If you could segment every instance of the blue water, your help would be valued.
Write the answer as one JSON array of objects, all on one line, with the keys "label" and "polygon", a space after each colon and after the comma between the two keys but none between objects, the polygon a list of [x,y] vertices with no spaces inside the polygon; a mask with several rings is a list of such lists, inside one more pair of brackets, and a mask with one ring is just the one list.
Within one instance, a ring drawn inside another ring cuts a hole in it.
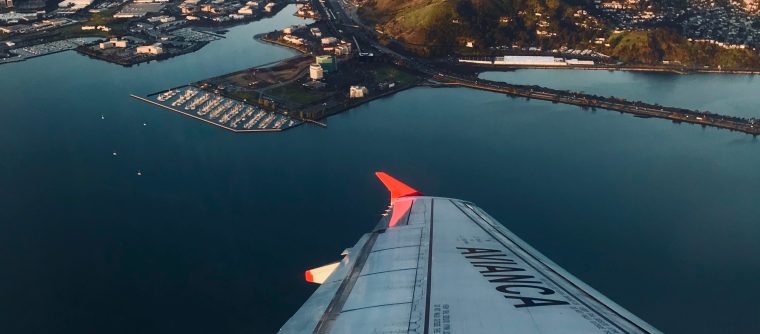
[{"label": "blue water", "polygon": [[606,96],[613,96],[665,105],[689,108],[736,116],[760,118],[760,93],[760,75],[733,75],[697,74],[683,75],[671,73],[651,73],[616,71],[584,71],[561,69],[551,70],[522,69],[510,72],[485,72],[480,75],[481,78],[498,81],[504,81],[518,84],[539,85],[559,89],[564,89]]},{"label": "blue water", "polygon": [[[143,94],[293,55],[288,50],[255,42],[251,35],[298,22],[290,8],[273,19],[231,29],[227,39],[217,41],[198,52],[162,62],[124,68],[67,52],[0,67],[0,329],[0,333],[274,333],[316,288],[303,281],[303,270],[339,259],[340,252],[373,227],[387,203],[387,194],[371,173],[380,169],[391,173],[426,193],[472,200],[560,265],[648,322],[668,333],[751,333],[760,331],[760,191],[760,142],[748,135],[652,119],[641,119],[602,110],[591,112],[574,107],[465,89],[418,88],[376,101],[329,119],[327,129],[305,126],[277,134],[234,134],[131,99],[128,93]],[[700,77],[744,90],[746,81],[725,82],[718,75]],[[645,99],[650,91],[631,86],[628,93]],[[660,77],[643,77],[640,85],[653,85]],[[708,89],[697,85],[680,91]]]}]

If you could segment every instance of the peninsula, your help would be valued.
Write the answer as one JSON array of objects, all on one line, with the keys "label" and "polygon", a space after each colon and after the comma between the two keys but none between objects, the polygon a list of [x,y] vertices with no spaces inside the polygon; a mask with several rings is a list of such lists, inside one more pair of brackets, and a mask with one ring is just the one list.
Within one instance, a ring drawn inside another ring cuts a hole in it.
[{"label": "peninsula", "polygon": [[[760,134],[760,120],[753,118],[745,118],[611,97],[606,97],[536,86],[527,86],[484,80],[477,77],[482,67],[499,66],[498,62],[505,62],[508,68],[533,67],[609,69],[612,65],[625,70],[626,65],[597,62],[582,54],[575,58],[540,55],[515,55],[500,57],[425,57],[409,51],[394,41],[388,42],[387,37],[382,31],[368,29],[357,16],[354,4],[338,0],[324,1],[316,0],[300,5],[299,12],[308,12],[317,21],[308,25],[293,26],[256,36],[257,39],[297,50],[301,55],[272,64],[268,64],[192,83],[188,86],[155,93],[140,99],[235,132],[262,132],[279,131],[303,124],[326,126],[323,119],[374,99],[390,95],[415,86],[446,87],[458,86],[596,109],[612,110],[644,118],[662,118],[678,123],[689,123],[732,130],[756,136]],[[676,72],[677,68],[660,65],[649,69]],[[648,69],[639,64],[637,69]],[[595,54],[589,57],[605,58]]]}]

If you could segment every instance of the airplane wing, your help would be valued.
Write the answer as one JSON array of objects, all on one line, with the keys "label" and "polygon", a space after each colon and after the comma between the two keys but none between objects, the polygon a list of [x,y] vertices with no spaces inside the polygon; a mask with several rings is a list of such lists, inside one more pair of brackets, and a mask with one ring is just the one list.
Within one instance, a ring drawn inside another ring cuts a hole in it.
[{"label": "airplane wing", "polygon": [[306,280],[322,284],[281,329],[278,333],[408,333],[431,334],[512,333],[656,333],[660,332],[574,277],[521,240],[493,218],[472,203],[455,199],[426,196],[384,173],[376,173],[391,193],[391,205],[388,212],[371,232],[362,236],[354,246],[344,251],[339,262],[306,271]]}]

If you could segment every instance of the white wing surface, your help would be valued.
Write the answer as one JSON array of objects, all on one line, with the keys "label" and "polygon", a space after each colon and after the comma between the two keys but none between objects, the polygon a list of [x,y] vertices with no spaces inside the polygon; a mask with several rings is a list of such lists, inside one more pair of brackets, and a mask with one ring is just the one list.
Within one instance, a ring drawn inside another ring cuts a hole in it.
[{"label": "white wing surface", "polygon": [[392,203],[389,212],[370,233],[366,234],[352,247],[345,251],[341,262],[306,271],[306,279],[322,284],[281,329],[279,333],[411,333],[430,334],[509,333],[660,333],[657,330],[580,281],[521,240],[482,210],[470,202],[446,198],[424,196],[412,188],[383,173],[377,174],[391,191]]}]

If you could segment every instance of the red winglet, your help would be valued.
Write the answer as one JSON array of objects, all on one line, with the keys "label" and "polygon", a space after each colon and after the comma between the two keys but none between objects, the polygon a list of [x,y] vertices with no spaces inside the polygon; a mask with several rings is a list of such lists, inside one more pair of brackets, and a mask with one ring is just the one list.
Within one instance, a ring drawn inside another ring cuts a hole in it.
[{"label": "red winglet", "polygon": [[312,283],[314,282],[314,278],[310,270],[306,270],[305,273],[305,280],[308,282]]},{"label": "red winglet", "polygon": [[391,194],[391,203],[397,199],[402,197],[413,196],[420,196],[423,194],[418,191],[405,184],[389,175],[383,172],[376,172],[375,174],[390,192]]}]

